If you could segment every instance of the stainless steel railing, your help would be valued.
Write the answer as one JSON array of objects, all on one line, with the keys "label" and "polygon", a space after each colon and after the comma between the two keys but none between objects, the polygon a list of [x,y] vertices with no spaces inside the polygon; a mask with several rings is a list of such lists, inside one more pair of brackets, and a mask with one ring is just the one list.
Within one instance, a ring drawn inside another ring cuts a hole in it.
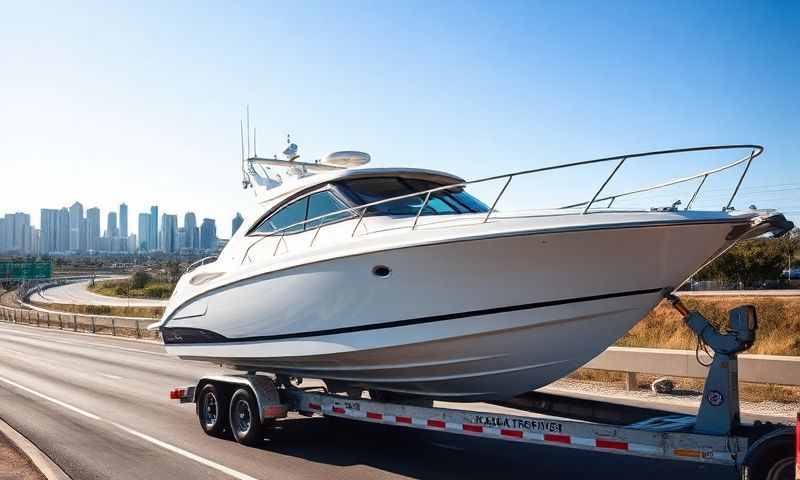
[{"label": "stainless steel railing", "polygon": [[[616,162],[612,171],[596,191],[590,200],[561,207],[558,209],[574,209],[582,206],[581,215],[589,214],[593,206],[599,202],[610,201],[603,209],[609,209],[614,201],[619,198],[663,188],[697,179],[701,179],[685,208],[689,210],[699,193],[707,178],[712,175],[745,163],[745,167],[728,201],[722,210],[729,210],[745,176],[753,160],[762,154],[764,146],[747,144],[719,145],[654,151],[600,158],[531,169],[458,183],[389,198],[355,207],[350,207],[302,221],[268,233],[259,233],[260,238],[247,247],[242,259],[242,264],[247,259],[251,249],[265,238],[279,236],[278,241],[273,252],[273,256],[277,255],[280,245],[287,245],[284,237],[287,232],[312,222],[319,221],[309,246],[313,246],[321,229],[325,224],[324,219],[344,213],[350,213],[359,217],[350,237],[353,237],[361,225],[368,209],[375,206],[409,198],[425,196],[410,227],[412,231],[416,229],[419,219],[430,200],[432,194],[439,191],[455,189],[495,180],[506,179],[505,183],[493,202],[482,223],[488,222],[513,178],[520,176],[599,163]],[[604,197],[599,197],[615,175],[626,161],[640,158],[685,153],[731,150],[749,149],[748,154],[732,162],[713,169],[688,176],[676,178],[665,182]]]}]

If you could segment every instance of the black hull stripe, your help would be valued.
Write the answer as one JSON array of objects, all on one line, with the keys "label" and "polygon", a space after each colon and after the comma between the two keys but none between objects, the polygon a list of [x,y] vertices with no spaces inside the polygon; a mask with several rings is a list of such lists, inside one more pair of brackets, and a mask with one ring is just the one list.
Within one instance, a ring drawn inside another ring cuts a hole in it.
[{"label": "black hull stripe", "polygon": [[590,296],[516,305],[433,316],[356,326],[304,332],[272,335],[234,338],[228,338],[211,331],[199,329],[179,327],[174,328],[166,327],[161,328],[165,344],[199,344],[222,343],[236,343],[290,339],[314,337],[373,330],[392,328],[487,315],[549,307],[569,304],[656,293],[661,291],[665,292],[671,289],[663,288],[648,289],[620,292]]}]

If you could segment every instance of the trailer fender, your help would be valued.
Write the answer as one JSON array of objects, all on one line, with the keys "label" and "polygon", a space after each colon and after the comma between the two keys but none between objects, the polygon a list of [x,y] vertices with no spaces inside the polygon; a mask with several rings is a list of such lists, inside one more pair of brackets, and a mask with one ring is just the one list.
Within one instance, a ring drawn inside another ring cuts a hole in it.
[{"label": "trailer fender", "polygon": [[742,464],[742,478],[746,480],[780,480],[793,478],[795,470],[796,461],[795,430],[788,427],[779,427],[756,439],[748,449]]},{"label": "trailer fender", "polygon": [[[278,390],[272,378],[262,375],[220,375],[204,377],[198,384],[198,387],[203,384],[208,383],[215,383],[228,385],[247,386],[253,392],[258,405],[260,418],[263,421],[286,417],[288,413],[288,406],[281,402]],[[196,389],[199,393],[200,388]]]}]

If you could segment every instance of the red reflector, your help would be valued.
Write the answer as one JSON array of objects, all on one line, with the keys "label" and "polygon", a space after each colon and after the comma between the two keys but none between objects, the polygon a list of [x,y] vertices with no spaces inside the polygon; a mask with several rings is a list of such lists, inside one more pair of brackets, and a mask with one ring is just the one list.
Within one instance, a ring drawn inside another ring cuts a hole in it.
[{"label": "red reflector", "polygon": [[467,424],[463,424],[462,427],[464,431],[474,432],[478,433],[482,433],[484,428],[480,425]]},{"label": "red reflector", "polygon": [[445,428],[445,422],[440,420],[430,419],[427,421],[427,425],[431,427],[440,428]]},{"label": "red reflector", "polygon": [[501,435],[519,438],[523,438],[523,432],[518,430],[502,429],[501,430]]},{"label": "red reflector", "polygon": [[399,423],[410,424],[413,422],[412,421],[411,417],[397,416],[396,417],[396,422]]},{"label": "red reflector", "polygon": [[544,440],[547,441],[561,443],[569,444],[571,443],[570,436],[565,435],[545,434],[544,436]]},{"label": "red reflector", "polygon": [[381,420],[383,419],[383,415],[380,413],[371,412],[367,412],[367,418],[372,419]]},{"label": "red reflector", "polygon": [[596,447],[601,448],[615,449],[626,450],[628,449],[628,443],[626,442],[611,441],[611,440],[596,439]]},{"label": "red reflector", "polygon": [[170,399],[181,399],[184,395],[186,390],[181,388],[177,388],[170,391]]},{"label": "red reflector", "polygon": [[343,414],[345,413],[345,409],[340,407],[333,407],[333,411],[334,413]]},{"label": "red reflector", "polygon": [[321,410],[321,406],[319,404],[313,403],[309,403],[308,405],[310,409],[315,410]]}]

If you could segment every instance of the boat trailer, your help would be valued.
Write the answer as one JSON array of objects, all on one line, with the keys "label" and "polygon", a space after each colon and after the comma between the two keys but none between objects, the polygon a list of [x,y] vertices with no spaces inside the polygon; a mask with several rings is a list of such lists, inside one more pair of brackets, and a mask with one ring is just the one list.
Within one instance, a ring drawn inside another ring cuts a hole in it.
[{"label": "boat trailer", "polygon": [[230,436],[242,444],[253,445],[261,443],[275,422],[293,412],[306,416],[323,415],[328,417],[464,435],[660,459],[680,460],[734,466],[746,480],[800,480],[800,412],[795,426],[767,423],[742,424],[740,417],[737,355],[751,347],[755,340],[758,325],[755,307],[745,304],[730,311],[728,325],[723,333],[698,312],[689,310],[674,294],[666,298],[683,317],[685,323],[697,336],[701,346],[713,352],[698,414],[694,416],[535,392],[497,404],[525,411],[518,415],[483,411],[433,407],[430,401],[384,401],[340,395],[328,393],[323,387],[300,388],[296,380],[283,376],[259,375],[254,372],[238,375],[203,376],[195,385],[172,389],[169,397],[184,403],[194,403],[201,426],[208,435]]}]

